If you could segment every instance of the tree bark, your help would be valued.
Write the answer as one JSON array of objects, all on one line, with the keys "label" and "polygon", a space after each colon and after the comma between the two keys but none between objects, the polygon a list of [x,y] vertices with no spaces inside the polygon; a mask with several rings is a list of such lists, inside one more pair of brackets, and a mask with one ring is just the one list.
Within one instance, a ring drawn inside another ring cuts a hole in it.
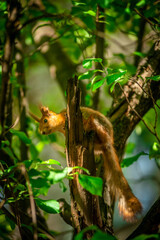
[{"label": "tree bark", "polygon": [[128,82],[122,89],[117,83],[116,89],[113,100],[113,104],[109,116],[114,128],[115,147],[120,158],[121,159],[123,155],[125,145],[128,138],[132,132],[135,127],[143,117],[153,106],[158,99],[160,99],[160,81],[156,81],[150,80],[146,81],[146,77],[151,77],[155,75],[160,75],[159,61],[160,63],[160,42],[157,41],[152,48],[149,53],[147,57],[142,60],[139,65],[136,73],[134,77],[130,78]]},{"label": "tree bark", "polygon": [[11,89],[10,78],[12,66],[12,58],[15,46],[15,42],[16,32],[17,29],[20,9],[20,6],[18,1],[7,1],[7,5],[8,15],[6,25],[6,35],[4,47],[4,54],[2,60],[2,86],[1,90],[0,107],[0,120],[2,128],[2,136],[5,130],[5,124],[9,124],[8,125],[12,123],[12,106],[11,95],[12,97]]},{"label": "tree bark", "polygon": [[[67,162],[69,167],[73,167],[78,166],[86,168],[90,171],[91,175],[95,175],[96,172],[95,167],[93,149],[93,134],[85,135],[83,130],[82,117],[80,109],[80,91],[78,87],[78,81],[76,76],[75,79],[70,79],[68,82],[68,87],[67,94],[68,96],[67,113],[66,142],[67,150]],[[78,175],[74,175],[73,180],[70,180],[71,205],[71,210],[72,222],[76,233],[79,232],[86,227],[95,224],[101,228],[102,228],[102,221],[100,213],[98,197],[93,195],[88,192],[79,184],[78,179]],[[88,232],[86,236],[87,239],[91,239],[92,233]],[[81,173],[84,171],[80,170],[79,172]]]}]

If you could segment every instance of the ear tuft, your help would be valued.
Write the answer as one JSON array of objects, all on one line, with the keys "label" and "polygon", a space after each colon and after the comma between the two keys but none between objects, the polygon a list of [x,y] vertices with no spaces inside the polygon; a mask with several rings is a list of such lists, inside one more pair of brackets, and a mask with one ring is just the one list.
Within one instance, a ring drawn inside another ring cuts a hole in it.
[{"label": "ear tuft", "polygon": [[50,116],[49,108],[44,106],[42,106],[41,105],[40,110],[42,114],[42,115],[49,116]]}]

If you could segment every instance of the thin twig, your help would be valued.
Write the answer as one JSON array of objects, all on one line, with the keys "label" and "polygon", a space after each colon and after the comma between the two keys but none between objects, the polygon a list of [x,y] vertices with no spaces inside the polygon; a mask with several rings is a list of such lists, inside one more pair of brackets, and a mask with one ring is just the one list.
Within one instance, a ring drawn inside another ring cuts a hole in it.
[{"label": "thin twig", "polygon": [[135,8],[134,7],[134,11],[147,22],[152,26],[155,27],[155,24],[152,22],[142,14]]},{"label": "thin twig", "polygon": [[152,100],[155,105],[160,109],[160,107],[155,101],[153,97],[145,91],[143,87],[136,81],[132,79],[128,80],[131,81],[137,84],[147,96],[152,97]]}]

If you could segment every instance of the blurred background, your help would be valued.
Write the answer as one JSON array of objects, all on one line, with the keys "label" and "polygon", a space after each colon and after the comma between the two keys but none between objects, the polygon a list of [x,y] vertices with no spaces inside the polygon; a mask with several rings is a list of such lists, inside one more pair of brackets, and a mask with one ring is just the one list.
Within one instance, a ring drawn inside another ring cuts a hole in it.
[{"label": "blurred background", "polygon": [[[100,1],[92,1],[48,0],[44,1],[36,0],[27,1],[23,0],[21,2],[22,8],[20,22],[22,27],[21,33],[16,40],[15,62],[13,66],[11,81],[13,85],[13,122],[16,120],[19,110],[24,107],[26,108],[26,117],[24,130],[33,143],[30,149],[29,159],[33,159],[33,156],[44,161],[50,159],[54,159],[59,161],[63,167],[66,167],[65,148],[65,141],[64,136],[60,133],[55,133],[49,136],[41,136],[38,130],[38,125],[27,113],[29,110],[37,116],[42,117],[38,106],[42,105],[57,113],[66,108],[66,85],[68,78],[72,77],[74,73],[81,74],[87,70],[83,68],[83,59],[94,57],[98,54],[96,30],[97,4],[100,4],[101,12],[99,16],[99,20],[103,25],[100,36],[103,40],[103,55],[99,56],[103,61],[103,70],[108,68],[115,69],[126,69],[127,73],[122,80],[122,85],[126,83],[130,77],[135,74],[139,62],[148,52],[153,43],[156,38],[157,34],[150,24],[133,9],[135,9],[156,24],[159,9],[159,5],[150,1],[125,1],[117,2],[116,0]],[[119,215],[116,202],[114,217],[114,227],[116,235],[121,239],[125,239],[137,226],[160,194],[160,166],[159,159],[152,158],[147,155],[141,155],[139,159],[130,166],[123,168],[123,172],[129,183],[134,193],[142,203],[143,207],[143,212],[136,224],[126,223]],[[131,157],[142,152],[149,153],[153,146],[156,139],[146,128],[141,121],[136,127],[128,140],[125,153],[124,158]],[[72,233],[72,228],[62,220],[59,214],[48,214],[43,212],[44,217],[47,219],[49,229],[62,233],[55,239],[64,240],[71,239]],[[106,116],[112,105],[113,92],[111,92],[111,86],[104,83],[98,90],[98,94],[97,109]],[[64,183],[66,187],[66,191],[64,193],[58,183],[50,187],[46,196],[39,196],[44,199],[54,199],[65,198],[68,203],[70,202],[70,195],[69,191],[68,180],[65,178]],[[81,80],[82,98],[82,104],[93,108],[96,91],[92,91],[90,84],[92,79]],[[150,125],[154,125],[156,117],[154,109],[151,109],[144,117],[145,121]],[[13,147],[16,154],[20,156],[20,145],[18,137],[14,135]],[[5,13],[0,24],[1,26],[1,38],[4,42],[5,36],[5,28],[6,18]],[[6,3],[1,0],[0,7],[3,12],[6,7]],[[160,123],[160,118],[158,118],[156,127],[159,135]],[[21,129],[20,123],[18,123],[15,129]],[[17,239],[16,233],[13,233],[13,239]],[[160,110],[156,108],[159,117]],[[96,68],[93,65],[91,69]]]}]

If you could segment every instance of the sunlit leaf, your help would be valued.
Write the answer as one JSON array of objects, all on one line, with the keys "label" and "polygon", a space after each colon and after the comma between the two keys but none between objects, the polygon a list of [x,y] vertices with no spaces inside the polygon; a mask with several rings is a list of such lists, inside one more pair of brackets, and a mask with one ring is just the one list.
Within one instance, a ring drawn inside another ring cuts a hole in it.
[{"label": "sunlit leaf", "polygon": [[96,16],[96,12],[92,11],[93,10],[89,10],[82,13],[90,15],[94,17]]},{"label": "sunlit leaf", "polygon": [[90,58],[83,60],[83,67],[88,69],[92,67],[92,62],[97,62],[102,63],[102,59],[100,58]]},{"label": "sunlit leaf", "polygon": [[102,79],[92,85],[92,91],[94,91],[103,85],[105,81],[105,78]]},{"label": "sunlit leaf", "polygon": [[79,80],[90,79],[94,74],[94,70],[89,70],[91,71],[88,71],[82,74],[78,77]]},{"label": "sunlit leaf", "polygon": [[82,74],[77,78],[80,80],[89,79],[97,72],[103,72],[103,70],[97,69],[93,70],[90,70]]},{"label": "sunlit leaf", "polygon": [[139,57],[143,58],[147,55],[146,54],[139,52],[133,52],[133,54],[139,56]]},{"label": "sunlit leaf", "polygon": [[88,169],[87,169],[83,167],[78,166],[74,166],[76,167],[73,167],[73,169],[80,169],[84,171],[88,174],[90,174]]},{"label": "sunlit leaf", "polygon": [[92,194],[95,195],[102,196],[103,184],[103,180],[101,178],[97,177],[90,176],[82,174],[78,174],[80,175],[78,176],[79,182],[82,186],[84,188]]},{"label": "sunlit leaf", "polygon": [[37,198],[36,201],[36,203],[38,206],[40,208],[44,211],[51,214],[55,214],[60,212],[60,209],[59,202],[55,200],[50,199],[52,200],[43,200],[39,198]]},{"label": "sunlit leaf", "polygon": [[121,162],[121,167],[128,167],[129,166],[138,160],[140,156],[148,155],[148,154],[144,152],[141,152],[136,155],[132,157],[123,159],[122,164]]},{"label": "sunlit leaf", "polygon": [[149,153],[149,157],[150,159],[155,158],[156,159],[160,159],[160,144],[159,144],[156,142],[155,141],[150,149]]},{"label": "sunlit leaf", "polygon": [[117,80],[119,80],[122,76],[126,74],[128,72],[125,70],[120,71],[122,72],[114,73],[107,75],[107,77],[106,77],[108,85],[111,84]]},{"label": "sunlit leaf", "polygon": [[155,76],[147,77],[146,76],[146,80],[149,80],[160,81],[160,75]]},{"label": "sunlit leaf", "polygon": [[44,165],[46,164],[47,165],[57,165],[61,166],[61,163],[59,161],[52,159],[50,159],[46,161],[43,161],[39,164]]},{"label": "sunlit leaf", "polygon": [[61,170],[57,169],[51,170],[49,171],[49,175],[47,177],[48,180],[52,182],[50,183],[56,183],[61,181],[65,178],[66,178],[68,174],[72,171],[72,168],[69,168],[67,167]]},{"label": "sunlit leaf", "polygon": [[92,80],[92,84],[93,84],[99,80],[103,78],[102,75],[96,75]]}]

